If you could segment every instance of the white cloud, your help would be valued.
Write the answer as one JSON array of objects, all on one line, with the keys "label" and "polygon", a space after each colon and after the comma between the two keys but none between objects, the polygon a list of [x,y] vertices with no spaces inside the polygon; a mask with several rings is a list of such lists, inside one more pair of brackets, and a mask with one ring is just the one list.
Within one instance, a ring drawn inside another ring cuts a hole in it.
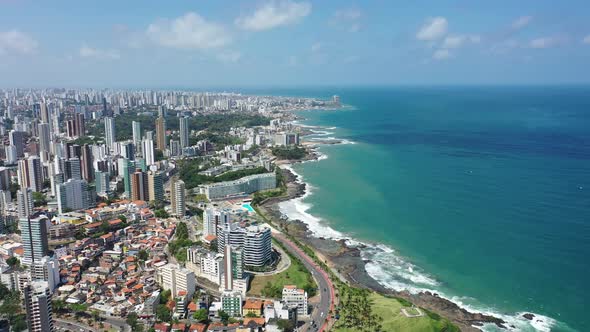
[{"label": "white cloud", "polygon": [[353,33],[355,33],[361,30],[361,25],[359,21],[362,18],[363,14],[359,9],[355,8],[347,8],[338,10],[334,13],[332,19],[328,22],[332,25],[340,29]]},{"label": "white cloud", "polygon": [[355,8],[347,8],[349,9],[344,9],[338,10],[334,13],[334,17],[337,19],[348,20],[355,20],[359,19],[362,15],[361,11]]},{"label": "white cloud", "polygon": [[529,47],[537,49],[542,49],[555,47],[560,45],[564,41],[560,38],[556,37],[540,37],[542,38],[537,38],[530,41],[529,43]]},{"label": "white cloud", "polygon": [[226,63],[234,63],[238,62],[241,58],[241,53],[236,51],[232,51],[230,52],[223,52],[217,55],[218,60],[219,60]]},{"label": "white cloud", "polygon": [[585,44],[590,44],[590,35],[587,35],[587,36],[583,38],[582,42]]},{"label": "white cloud", "polygon": [[322,43],[318,42],[314,43],[311,47],[311,51],[313,52],[317,52],[320,51],[322,47]]},{"label": "white cloud", "polygon": [[523,28],[530,24],[533,19],[533,17],[531,16],[522,16],[518,18],[511,24],[511,27],[516,30],[522,29]]},{"label": "white cloud", "polygon": [[235,24],[239,27],[245,30],[260,31],[293,24],[297,23],[310,14],[312,6],[310,2],[295,2],[287,0],[280,1],[271,1],[258,8],[254,13],[248,16],[239,17],[235,20]]},{"label": "white cloud", "polygon": [[463,46],[464,44],[469,43],[473,43],[475,44],[480,42],[482,38],[478,35],[449,35],[444,39],[443,43],[442,48],[450,49],[451,48],[459,48]]},{"label": "white cloud", "polygon": [[436,40],[441,38],[447,34],[448,27],[448,23],[445,17],[435,17],[428,20],[420,29],[416,34],[416,38],[420,40],[429,41]]},{"label": "white cloud", "polygon": [[434,52],[432,57],[436,60],[443,60],[451,58],[452,56],[451,52],[447,49],[439,49]]},{"label": "white cloud", "polygon": [[0,54],[7,54],[11,53],[18,54],[32,54],[37,50],[38,46],[38,42],[30,36],[17,30],[12,30],[4,32],[0,31]]},{"label": "white cloud", "polygon": [[107,60],[115,60],[120,59],[120,53],[116,50],[112,49],[104,50],[90,47],[84,44],[79,51],[79,56],[87,58],[93,58],[102,60],[106,59]]},{"label": "white cloud", "polygon": [[182,16],[172,20],[163,19],[149,25],[147,31],[148,37],[157,44],[167,47],[183,49],[210,49],[225,46],[233,40],[223,25],[207,21],[195,12],[189,12]]}]

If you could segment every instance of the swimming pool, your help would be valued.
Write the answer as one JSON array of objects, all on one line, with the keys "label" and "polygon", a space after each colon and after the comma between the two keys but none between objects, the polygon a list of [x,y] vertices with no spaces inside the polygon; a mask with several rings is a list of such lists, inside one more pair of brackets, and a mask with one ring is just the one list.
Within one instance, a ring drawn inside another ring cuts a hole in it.
[{"label": "swimming pool", "polygon": [[246,203],[241,206],[250,212],[254,212],[254,210],[250,204],[248,203]]}]

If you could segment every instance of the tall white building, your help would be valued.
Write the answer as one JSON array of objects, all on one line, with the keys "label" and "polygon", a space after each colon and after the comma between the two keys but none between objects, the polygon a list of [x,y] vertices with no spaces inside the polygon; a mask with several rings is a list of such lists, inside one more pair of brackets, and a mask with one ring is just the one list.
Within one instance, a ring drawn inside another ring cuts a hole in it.
[{"label": "tall white building", "polygon": [[33,213],[34,203],[32,194],[32,190],[28,188],[24,188],[17,191],[16,195],[17,201],[17,211],[19,219],[29,217]]},{"label": "tall white building", "polygon": [[133,141],[136,147],[139,149],[141,148],[142,133],[141,132],[141,123],[137,121],[133,121],[132,124]]},{"label": "tall white building", "polygon": [[203,238],[209,235],[217,236],[217,229],[219,225],[223,225],[230,222],[230,218],[229,220],[230,215],[227,211],[215,209],[216,208],[206,208],[203,214]]},{"label": "tall white building", "polygon": [[39,137],[39,144],[40,152],[44,152],[48,154],[49,154],[51,148],[51,144],[50,139],[51,141],[50,132],[50,127],[48,123],[42,123],[38,125]]},{"label": "tall white building", "polygon": [[181,148],[184,148],[189,146],[189,126],[188,117],[181,117],[179,120],[179,128],[180,144]]},{"label": "tall white building", "polygon": [[54,257],[44,256],[41,261],[37,261],[30,265],[31,280],[35,280],[46,281],[52,294],[56,287],[60,282],[60,268],[58,260]]},{"label": "tall white building", "polygon": [[31,281],[24,288],[24,294],[28,328],[29,332],[50,332],[55,331],[52,315],[52,298],[50,289],[46,281]]},{"label": "tall white building", "polygon": [[244,255],[244,265],[248,266],[259,267],[263,266],[268,263],[271,258],[272,246],[272,240],[270,228],[265,226],[253,225],[245,227],[241,227],[238,223],[232,223],[230,222],[218,227],[218,252],[225,252],[226,245],[243,247]]},{"label": "tall white building", "polygon": [[177,179],[173,179],[170,188],[170,196],[171,202],[172,214],[178,217],[184,217],[186,208],[185,199],[185,184],[183,180]]},{"label": "tall white building", "polygon": [[282,301],[289,306],[297,306],[297,312],[299,316],[304,316],[308,315],[308,302],[307,293],[303,289],[299,289],[294,285],[285,285],[282,292]]},{"label": "tall white building", "polygon": [[182,291],[186,292],[188,298],[191,298],[195,291],[196,283],[195,273],[185,268],[183,268],[175,264],[166,264],[158,269],[159,283],[163,289],[170,290],[173,297],[176,297]]},{"label": "tall white building", "polygon": [[32,156],[25,159],[18,161],[18,167],[17,171],[19,187],[24,188],[29,188],[34,191],[37,192],[41,191],[43,186],[43,176],[41,166],[41,160],[36,156]]},{"label": "tall white building", "polygon": [[6,157],[5,162],[6,165],[12,165],[16,163],[18,159],[16,147],[13,145],[8,145],[6,146],[5,147],[5,153]]},{"label": "tall white building", "polygon": [[107,147],[110,151],[114,150],[115,137],[115,122],[113,118],[111,117],[106,117],[104,118],[105,130],[105,142]]},{"label": "tall white building", "polygon": [[187,250],[187,256],[186,267],[190,270],[194,272],[197,277],[204,278],[218,285],[221,285],[221,277],[223,269],[223,255],[218,253],[208,251],[199,247],[189,247]]},{"label": "tall white building", "polygon": [[146,165],[150,166],[151,165],[155,164],[155,158],[154,141],[151,139],[147,138],[142,141],[142,155],[146,162]]},{"label": "tall white building", "polygon": [[239,195],[243,195],[252,193],[258,191],[276,188],[276,174],[273,172],[247,176],[234,181],[228,181],[209,184],[200,186],[200,192],[206,195],[209,200],[219,199]]}]

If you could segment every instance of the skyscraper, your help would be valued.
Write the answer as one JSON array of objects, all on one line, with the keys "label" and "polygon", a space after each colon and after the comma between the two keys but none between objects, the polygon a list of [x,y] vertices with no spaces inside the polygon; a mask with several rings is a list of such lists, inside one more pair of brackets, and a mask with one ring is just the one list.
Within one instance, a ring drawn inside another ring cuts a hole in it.
[{"label": "skyscraper", "polygon": [[170,190],[170,198],[171,202],[172,214],[178,217],[184,217],[186,208],[185,203],[185,184],[181,179],[175,178],[171,181]]},{"label": "skyscraper", "polygon": [[41,192],[43,185],[43,180],[42,175],[41,162],[39,158],[35,156],[31,156],[26,159],[20,160],[18,162],[18,167],[17,172],[18,178],[18,182],[21,188],[29,188],[36,192]]},{"label": "skyscraper", "polygon": [[93,182],[94,180],[93,157],[90,145],[84,144],[82,147],[82,153],[81,166],[82,178],[88,182]]},{"label": "skyscraper", "polygon": [[48,231],[47,227],[48,219],[44,216],[40,216],[35,218],[28,217],[19,219],[19,229],[20,227],[24,251],[23,264],[29,265],[37,261],[41,261],[44,256],[47,256],[48,252]]},{"label": "skyscraper", "polygon": [[224,251],[224,284],[225,290],[233,290],[233,279],[243,279],[244,263],[243,259],[244,255],[242,249],[236,246],[226,245]]},{"label": "skyscraper", "polygon": [[48,123],[42,123],[38,125],[39,135],[39,142],[40,152],[43,153],[49,154],[51,145],[50,139],[51,141],[50,132],[50,127]]},{"label": "skyscraper", "polygon": [[142,138],[141,127],[141,123],[137,121],[133,121],[132,124],[133,141],[137,149],[141,149],[141,142]]},{"label": "skyscraper", "polygon": [[81,137],[85,136],[85,115],[82,113],[77,113],[75,116],[75,132],[76,136]]},{"label": "skyscraper", "polygon": [[111,115],[108,110],[107,106],[107,102],[106,97],[103,96],[102,100],[103,106],[103,116],[108,117],[112,116]]},{"label": "skyscraper", "polygon": [[120,165],[119,172],[119,176],[123,176],[122,177],[124,181],[124,188],[126,197],[129,198],[131,197],[131,173],[133,169],[134,165],[134,163],[133,162],[128,160],[129,159],[119,159],[122,164],[118,164]]},{"label": "skyscraper", "polygon": [[10,145],[14,146],[16,149],[16,154],[17,158],[20,158],[24,156],[24,132],[17,131],[13,130],[12,129],[9,133],[9,139]]},{"label": "skyscraper", "polygon": [[219,225],[224,225],[229,222],[229,214],[225,211],[212,208],[207,208],[203,213],[203,238],[209,235],[213,235],[217,236],[217,229]]},{"label": "skyscraper", "polygon": [[108,196],[110,192],[109,183],[109,178],[108,173],[99,171],[97,171],[93,174],[95,174],[95,178],[96,190],[99,195],[104,196]]},{"label": "skyscraper", "polygon": [[131,176],[131,200],[135,201],[136,200],[148,201],[149,199],[148,181],[148,177],[146,173],[142,172],[141,169],[137,169]]},{"label": "skyscraper", "polygon": [[149,201],[163,202],[164,198],[163,175],[161,172],[150,171],[147,173],[148,177]]},{"label": "skyscraper", "polygon": [[94,200],[94,199],[88,195],[92,195],[92,192],[88,190],[88,185],[86,181],[71,179],[56,186],[57,191],[56,195],[58,200],[58,207],[59,213],[63,213],[67,210],[80,210],[90,207],[90,202]]},{"label": "skyscraper", "polygon": [[156,119],[156,148],[159,150],[164,151],[166,148],[166,127],[165,118],[161,116]]},{"label": "skyscraper", "polygon": [[111,117],[105,117],[104,121],[105,125],[105,141],[106,145],[109,150],[109,151],[113,151],[114,147],[115,139],[115,123],[113,118]]},{"label": "skyscraper", "polygon": [[189,146],[189,132],[188,117],[182,117],[180,118],[179,127],[180,145],[182,149]]},{"label": "skyscraper", "polygon": [[28,218],[33,212],[34,203],[31,189],[25,187],[17,191],[16,195],[17,201],[17,212],[19,218]]},{"label": "skyscraper", "polygon": [[31,332],[51,332],[55,331],[52,315],[52,297],[50,289],[46,281],[33,281],[28,283],[24,288],[24,296],[27,318],[28,330]]},{"label": "skyscraper", "polygon": [[67,160],[64,162],[65,168],[65,176],[66,174],[65,180],[71,179],[78,180],[82,179],[81,163],[79,158],[75,157],[76,158],[71,158]]},{"label": "skyscraper", "polygon": [[152,139],[145,138],[142,142],[143,147],[142,148],[143,158],[145,159],[146,165],[150,166],[154,164],[155,162],[155,158],[154,143]]},{"label": "skyscraper", "polygon": [[40,105],[40,116],[41,122],[45,123],[49,123],[49,110],[46,103],[44,102],[43,101]]}]

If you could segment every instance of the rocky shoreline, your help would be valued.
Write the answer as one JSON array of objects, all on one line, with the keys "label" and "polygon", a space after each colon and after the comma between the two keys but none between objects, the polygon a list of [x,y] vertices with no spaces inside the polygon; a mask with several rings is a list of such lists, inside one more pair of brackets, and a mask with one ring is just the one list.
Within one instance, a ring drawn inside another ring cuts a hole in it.
[{"label": "rocky shoreline", "polygon": [[[429,310],[449,319],[464,331],[480,331],[475,327],[490,323],[505,329],[509,327],[505,321],[496,317],[467,311],[449,300],[442,298],[437,293],[425,292],[417,294],[412,294],[406,291],[398,292],[385,288],[369,275],[365,270],[366,261],[361,258],[361,247],[351,247],[347,245],[345,240],[336,240],[314,237],[306,224],[299,220],[289,220],[280,212],[278,204],[281,202],[301,197],[305,194],[306,184],[299,182],[297,176],[287,169],[282,168],[283,177],[287,185],[287,195],[280,197],[270,198],[257,207],[284,232],[296,238],[303,243],[316,250],[318,256],[325,260],[328,266],[351,285],[356,287],[367,288],[380,293],[405,299],[416,305]],[[310,149],[310,154],[304,161],[317,159],[318,155],[314,149]]]}]

